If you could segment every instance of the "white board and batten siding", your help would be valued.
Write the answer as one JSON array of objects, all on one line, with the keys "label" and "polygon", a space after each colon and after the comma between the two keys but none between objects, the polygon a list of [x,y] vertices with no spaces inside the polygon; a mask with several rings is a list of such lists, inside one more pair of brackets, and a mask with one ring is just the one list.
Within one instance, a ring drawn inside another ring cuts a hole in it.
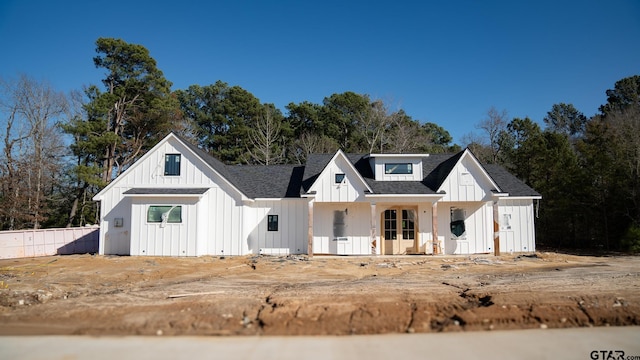
[{"label": "white board and batten siding", "polygon": [[466,202],[489,201],[491,198],[491,191],[496,187],[491,182],[487,176],[469,154],[462,157],[460,162],[453,169],[438,190],[446,193],[441,201],[446,202]]},{"label": "white board and batten siding", "polygon": [[[274,199],[272,200],[258,200],[249,207],[245,208],[245,231],[248,242],[248,252],[253,254],[272,255],[306,254],[308,247],[308,225],[307,221],[308,211],[308,199]],[[276,215],[278,219],[278,230],[268,231],[268,215]]]},{"label": "white board and batten siding", "polygon": [[[314,198],[314,202],[351,202],[364,200],[364,193],[366,187],[359,175],[345,157],[340,154],[335,157],[335,161],[331,161],[323,171],[310,189],[310,191],[314,191],[318,194]],[[341,182],[336,183],[336,174],[345,174],[344,178]]]},{"label": "white board and batten siding", "polygon": [[500,250],[503,253],[526,252],[531,252],[535,251],[534,205],[532,199],[517,199],[501,198],[498,204],[500,223]]},{"label": "white board and batten siding", "polygon": [[[196,256],[197,252],[196,219],[196,205],[197,199],[191,198],[153,198],[132,198],[132,222],[131,255],[166,256]],[[147,212],[149,204],[176,206],[181,206],[182,223],[151,223],[147,221]]]},{"label": "white board and batten siding", "polygon": [[[140,236],[154,234],[151,227],[145,229],[147,207],[143,203],[150,204],[147,196],[143,202],[134,196],[124,196],[124,192],[132,188],[210,188],[199,200],[188,198],[179,204],[175,202],[175,196],[165,198],[153,199],[153,205],[183,205],[183,225],[191,228],[175,232],[176,237],[188,236],[188,239],[176,239],[177,244],[186,243],[185,254],[203,255],[208,254],[245,254],[247,246],[242,247],[242,207],[241,194],[180,142],[176,138],[168,137],[135,163],[94,199],[101,201],[101,214],[102,218],[100,254],[145,255],[137,252],[146,247],[146,255],[152,249],[153,254],[164,255],[165,249],[175,249],[162,241],[163,244],[145,245],[138,240]],[[180,154],[180,176],[164,176],[165,154]],[[198,236],[195,247],[189,245],[194,237],[193,232]],[[116,227],[114,223],[116,219],[122,219],[122,226]],[[133,221],[137,222],[134,233]],[[136,213],[132,214],[132,208],[136,208]],[[202,204],[208,205],[208,209],[203,208]],[[132,237],[138,238],[132,244]],[[166,228],[158,235],[166,233]],[[131,249],[137,249],[133,254]]]},{"label": "white board and batten siding", "polygon": [[[438,204],[438,234],[444,241],[444,254],[464,254],[487,253],[492,251],[493,247],[493,208],[491,202],[459,203],[443,202]],[[456,237],[452,234],[450,225],[452,208],[460,209],[464,211],[465,215],[465,234],[460,237]]]},{"label": "white board and batten siding", "polygon": [[[356,202],[347,204],[325,203],[317,203],[314,205],[313,222],[314,226],[313,235],[313,254],[360,255],[370,255],[372,251],[371,246],[371,208],[369,203]],[[342,227],[340,236],[336,236],[336,226]],[[335,224],[337,215],[341,223]]]}]

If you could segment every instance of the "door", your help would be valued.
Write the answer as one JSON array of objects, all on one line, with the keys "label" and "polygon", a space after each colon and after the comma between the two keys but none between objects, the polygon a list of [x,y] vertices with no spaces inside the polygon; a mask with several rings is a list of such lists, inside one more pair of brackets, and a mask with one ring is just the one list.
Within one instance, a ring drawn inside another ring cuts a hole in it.
[{"label": "door", "polygon": [[382,215],[383,219],[384,253],[386,255],[408,254],[417,252],[417,240],[416,236],[417,230],[417,210],[414,208],[393,208],[384,211]]}]

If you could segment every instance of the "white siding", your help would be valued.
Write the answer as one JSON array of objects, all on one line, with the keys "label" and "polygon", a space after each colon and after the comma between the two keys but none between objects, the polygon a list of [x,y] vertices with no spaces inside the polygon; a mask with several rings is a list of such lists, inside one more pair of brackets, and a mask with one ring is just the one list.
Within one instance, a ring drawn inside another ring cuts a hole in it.
[{"label": "white siding", "polygon": [[[196,218],[204,216],[198,212],[203,209],[208,215],[199,222],[195,220],[191,226],[199,226],[190,230],[202,235],[204,243],[198,243],[196,255],[215,254],[239,255],[248,253],[246,241],[242,242],[242,210],[240,193],[175,138],[170,136],[137,161],[111,184],[101,195],[101,207],[100,254],[130,254],[131,244],[132,221],[138,221],[131,212],[132,205],[131,198],[123,196],[124,192],[134,187],[138,188],[199,187],[211,188],[206,194],[202,205],[197,206],[194,210]],[[181,154],[180,176],[164,176],[164,154],[177,154]],[[114,218],[123,218],[123,226],[116,228],[113,224]]]},{"label": "white siding", "polygon": [[[313,238],[313,254],[363,255],[371,255],[371,209],[369,203],[330,204],[314,203],[313,218],[314,231]],[[334,211],[346,211],[345,222],[346,227],[344,239],[334,239]]]},{"label": "white siding", "polygon": [[[335,161],[330,162],[311,187],[310,191],[316,191],[317,194],[315,198],[315,202],[351,202],[363,199],[366,187],[352,166],[344,157],[339,155],[335,159]],[[345,178],[343,182],[338,184],[335,183],[335,174],[346,174]]]},{"label": "white siding", "polygon": [[[422,168],[422,161],[421,157],[417,157],[413,158],[409,157],[376,157],[369,161],[373,166],[375,177],[376,180],[383,181],[421,181],[423,173]],[[404,164],[407,163],[412,163],[412,174],[385,174],[385,164]]]},{"label": "white siding", "polygon": [[[197,199],[191,198],[168,198],[138,198],[132,199],[132,226],[131,255],[168,256],[195,256],[197,252],[197,240],[196,236],[197,216],[196,205]],[[147,213],[150,205],[162,205],[181,206],[182,218],[182,223],[164,223],[147,223]]]},{"label": "white siding", "polygon": [[490,191],[495,189],[482,170],[471,157],[470,155],[464,155],[461,160],[454,168],[438,190],[439,191],[444,190],[446,193],[442,200],[448,202],[461,202],[484,201],[490,200],[491,195]]},{"label": "white siding", "polygon": [[[444,239],[444,250],[445,254],[466,254],[485,253],[490,252],[493,247],[493,210],[491,201],[481,203],[438,203],[438,235]],[[465,222],[466,234],[463,238],[455,239],[452,235],[450,225],[451,217],[450,212],[452,208],[464,209],[466,215]]]},{"label": "white siding", "polygon": [[[245,210],[245,230],[247,234],[249,252],[255,254],[286,255],[307,253],[308,243],[307,233],[308,227],[307,221],[308,203],[307,199],[285,199],[275,200],[258,201]],[[268,231],[267,225],[268,215],[278,215],[278,231]]]},{"label": "white siding", "polygon": [[[525,252],[535,252],[535,234],[533,200],[529,199],[506,199],[500,199],[499,204],[500,232],[500,250],[502,253]],[[509,217],[508,225],[505,221],[504,216]]]}]

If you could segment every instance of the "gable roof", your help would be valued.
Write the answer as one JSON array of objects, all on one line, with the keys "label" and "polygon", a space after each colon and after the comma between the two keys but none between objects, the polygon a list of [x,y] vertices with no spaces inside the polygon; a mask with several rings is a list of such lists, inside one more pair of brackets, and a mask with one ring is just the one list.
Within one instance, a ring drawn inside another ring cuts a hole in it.
[{"label": "gable roof", "polygon": [[[368,189],[374,194],[405,195],[415,194],[420,195],[434,194],[466,152],[474,159],[500,191],[506,193],[510,196],[537,197],[542,196],[499,165],[481,165],[467,148],[455,154],[434,154],[422,158],[423,181],[377,181],[369,162],[368,154],[348,154],[339,150],[333,154],[309,154],[306,165],[226,165],[183,137],[175,133],[171,133],[157,144],[150,152],[173,136],[247,198],[254,199],[265,198],[299,198],[308,191],[329,163],[338,156],[343,156],[353,168]],[[165,194],[187,194],[184,189],[147,189],[138,188],[127,190],[126,195]],[[118,180],[115,179],[93,198],[96,200]],[[205,193],[201,188],[190,190],[197,193]]]}]

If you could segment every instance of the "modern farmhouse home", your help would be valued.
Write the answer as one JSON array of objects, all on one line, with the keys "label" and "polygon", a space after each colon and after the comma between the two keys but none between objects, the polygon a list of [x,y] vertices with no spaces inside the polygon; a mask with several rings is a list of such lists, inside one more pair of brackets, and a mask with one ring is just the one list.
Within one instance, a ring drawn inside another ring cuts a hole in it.
[{"label": "modern farmhouse home", "polygon": [[174,256],[272,254],[392,255],[397,254],[466,254],[535,251],[534,208],[541,195],[499,166],[481,164],[468,149],[455,154],[346,154],[339,150],[334,154],[311,154],[306,165],[276,165],[270,166],[226,165],[172,132],[93,198],[100,203],[101,216],[99,254]]}]

